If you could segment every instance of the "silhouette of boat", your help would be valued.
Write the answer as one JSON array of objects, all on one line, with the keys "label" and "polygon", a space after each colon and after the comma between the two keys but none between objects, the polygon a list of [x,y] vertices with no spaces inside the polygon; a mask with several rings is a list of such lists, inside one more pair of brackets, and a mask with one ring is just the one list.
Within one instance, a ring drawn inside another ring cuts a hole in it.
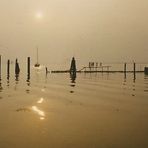
[{"label": "silhouette of boat", "polygon": [[38,61],[38,47],[37,49],[37,61],[34,65],[34,67],[40,67],[40,65]]}]

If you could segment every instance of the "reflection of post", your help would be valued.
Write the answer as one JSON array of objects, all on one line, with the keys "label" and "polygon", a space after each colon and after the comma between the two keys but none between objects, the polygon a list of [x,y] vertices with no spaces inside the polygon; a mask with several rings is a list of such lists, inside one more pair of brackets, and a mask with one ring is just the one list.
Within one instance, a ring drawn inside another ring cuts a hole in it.
[{"label": "reflection of post", "polygon": [[3,88],[2,87],[1,78],[0,80],[0,92],[2,92]]},{"label": "reflection of post", "polygon": [[19,74],[16,74],[15,77],[16,82],[20,81],[19,80]]},{"label": "reflection of post", "polygon": [[[75,83],[76,77],[76,73],[70,73],[71,85],[69,86],[74,87],[75,87],[75,85],[76,81]],[[70,93],[74,93],[74,90],[71,90]]]},{"label": "reflection of post", "polygon": [[102,67],[102,73],[103,71],[103,65]]},{"label": "reflection of post", "polygon": [[107,66],[107,72],[109,72],[109,66]]},{"label": "reflection of post", "polygon": [[76,77],[76,73],[72,73],[70,74],[71,82],[71,83],[75,83]]},{"label": "reflection of post", "polygon": [[98,62],[96,62],[96,71],[97,73],[98,63]]},{"label": "reflection of post", "polygon": [[124,79],[126,79],[126,71],[124,74]]},{"label": "reflection of post", "polygon": [[27,81],[26,79],[27,83],[28,87],[30,84],[30,57],[28,57],[27,60]]},{"label": "reflection of post", "polygon": [[1,77],[1,54],[0,57],[0,92],[1,92],[3,88],[2,89]]}]

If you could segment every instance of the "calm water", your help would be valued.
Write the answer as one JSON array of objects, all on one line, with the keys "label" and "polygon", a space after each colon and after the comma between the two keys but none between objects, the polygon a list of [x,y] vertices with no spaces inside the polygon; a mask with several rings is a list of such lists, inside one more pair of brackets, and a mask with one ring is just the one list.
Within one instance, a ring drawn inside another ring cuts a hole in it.
[{"label": "calm water", "polygon": [[19,78],[16,81],[14,76],[11,76],[9,80],[3,74],[0,86],[0,148],[147,148],[148,146],[148,76],[141,74],[137,74],[135,81],[133,75],[134,74],[127,74],[126,79],[122,73],[110,74],[78,74],[75,80],[70,78],[69,74],[51,74],[45,75],[45,71],[41,72],[32,70],[30,81],[26,81],[27,77],[25,74],[20,74]]}]

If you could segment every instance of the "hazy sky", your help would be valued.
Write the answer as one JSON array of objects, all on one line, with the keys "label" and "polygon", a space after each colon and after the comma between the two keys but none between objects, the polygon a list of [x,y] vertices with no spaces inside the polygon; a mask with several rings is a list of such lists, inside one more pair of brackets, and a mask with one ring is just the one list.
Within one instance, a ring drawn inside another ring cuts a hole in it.
[{"label": "hazy sky", "polygon": [[40,59],[40,63],[50,63],[67,62],[74,55],[78,61],[82,63],[90,61],[131,61],[133,60],[138,61],[144,61],[148,62],[148,0],[0,0],[0,54],[2,54],[4,59],[17,57],[23,59],[30,55],[34,61],[36,53],[36,46],[38,46],[40,53],[39,55]]}]

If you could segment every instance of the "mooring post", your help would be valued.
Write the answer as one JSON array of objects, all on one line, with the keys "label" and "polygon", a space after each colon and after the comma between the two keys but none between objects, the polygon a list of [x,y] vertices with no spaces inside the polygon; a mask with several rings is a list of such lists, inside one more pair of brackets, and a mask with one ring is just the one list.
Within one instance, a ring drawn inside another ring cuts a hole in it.
[{"label": "mooring post", "polygon": [[15,74],[18,75],[20,71],[19,64],[16,58],[15,67]]},{"label": "mooring post", "polygon": [[71,61],[70,72],[71,73],[76,74],[76,62],[74,56]]},{"label": "mooring post", "polygon": [[126,73],[126,65],[128,64],[124,63],[124,73]]},{"label": "mooring post", "polygon": [[46,66],[45,70],[46,68],[46,75],[48,72],[48,70]]},{"label": "mooring post", "polygon": [[133,66],[135,67],[133,67],[134,77],[134,82],[136,78],[136,65],[135,61]]},{"label": "mooring post", "polygon": [[1,75],[1,54],[0,56],[0,77]]},{"label": "mooring post", "polygon": [[27,72],[29,76],[30,74],[30,57],[28,57],[27,60]]},{"label": "mooring post", "polygon": [[0,56],[0,81],[1,79],[1,54]]},{"label": "mooring post", "polygon": [[133,67],[134,65],[133,70],[134,74],[136,71],[136,64],[135,61]]},{"label": "mooring post", "polygon": [[7,76],[9,79],[10,71],[10,60],[8,60],[7,63]]}]

